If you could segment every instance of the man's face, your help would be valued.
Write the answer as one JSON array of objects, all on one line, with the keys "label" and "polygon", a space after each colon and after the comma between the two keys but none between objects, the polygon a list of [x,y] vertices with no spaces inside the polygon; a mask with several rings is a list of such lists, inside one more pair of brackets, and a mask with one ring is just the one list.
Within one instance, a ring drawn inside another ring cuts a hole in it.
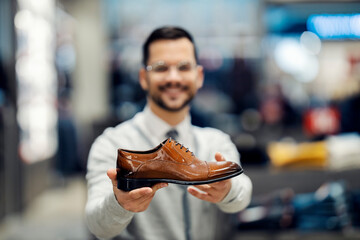
[{"label": "man's face", "polygon": [[181,38],[174,40],[159,40],[152,43],[149,47],[149,53],[148,66],[147,70],[143,69],[140,72],[140,83],[142,87],[148,94],[149,101],[151,101],[164,110],[175,112],[180,110],[187,106],[193,98],[203,83],[203,71],[201,66],[197,66],[194,54],[194,48],[192,43],[186,38]]}]

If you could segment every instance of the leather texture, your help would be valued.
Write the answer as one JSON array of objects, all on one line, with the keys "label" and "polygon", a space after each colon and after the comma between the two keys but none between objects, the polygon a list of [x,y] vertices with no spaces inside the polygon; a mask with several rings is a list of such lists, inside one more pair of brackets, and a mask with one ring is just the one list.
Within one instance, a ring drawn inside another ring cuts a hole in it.
[{"label": "leather texture", "polygon": [[[189,184],[202,184],[218,181],[238,175],[243,171],[239,165],[231,161],[209,162],[200,160],[188,149],[179,143],[172,139],[168,138],[153,149],[146,151],[137,151],[122,149],[118,149],[117,170],[118,180],[124,181],[141,180],[142,183],[137,182],[137,187],[145,186],[144,182],[151,181],[155,184],[157,182],[166,182],[191,185]],[[123,188],[118,185],[121,190]]]}]

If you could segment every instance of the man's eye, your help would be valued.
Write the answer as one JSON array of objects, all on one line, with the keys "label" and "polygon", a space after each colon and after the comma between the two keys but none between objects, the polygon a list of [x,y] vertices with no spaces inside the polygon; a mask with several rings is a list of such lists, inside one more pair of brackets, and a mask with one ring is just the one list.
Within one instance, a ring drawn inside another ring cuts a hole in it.
[{"label": "man's eye", "polygon": [[178,70],[181,71],[185,72],[186,71],[190,71],[192,67],[191,64],[182,64],[178,66]]},{"label": "man's eye", "polygon": [[158,65],[160,66],[156,66],[154,69],[155,72],[164,72],[168,71],[168,66],[164,65]]}]

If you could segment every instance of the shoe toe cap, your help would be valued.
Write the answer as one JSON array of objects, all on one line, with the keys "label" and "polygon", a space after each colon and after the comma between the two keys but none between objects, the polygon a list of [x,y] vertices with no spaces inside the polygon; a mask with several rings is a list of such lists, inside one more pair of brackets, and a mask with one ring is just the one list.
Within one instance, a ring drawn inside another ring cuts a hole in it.
[{"label": "shoe toe cap", "polygon": [[240,166],[236,163],[228,161],[223,161],[219,162],[208,162],[209,170],[209,177],[213,178],[216,177],[220,177],[239,172],[242,170]]}]

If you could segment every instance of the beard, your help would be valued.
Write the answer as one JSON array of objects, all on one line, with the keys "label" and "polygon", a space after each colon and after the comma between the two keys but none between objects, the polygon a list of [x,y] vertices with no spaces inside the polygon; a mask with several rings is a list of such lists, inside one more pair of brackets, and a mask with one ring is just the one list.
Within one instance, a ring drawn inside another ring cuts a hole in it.
[{"label": "beard", "polygon": [[[181,110],[190,104],[190,103],[193,99],[195,95],[190,89],[188,86],[183,85],[179,83],[168,83],[158,87],[158,89],[160,93],[152,93],[148,90],[148,95],[153,101],[156,104],[163,109],[172,112],[176,112]],[[161,97],[161,92],[165,92],[168,88],[178,88],[182,91],[188,93],[186,98],[180,106],[174,107],[168,105]]]}]

